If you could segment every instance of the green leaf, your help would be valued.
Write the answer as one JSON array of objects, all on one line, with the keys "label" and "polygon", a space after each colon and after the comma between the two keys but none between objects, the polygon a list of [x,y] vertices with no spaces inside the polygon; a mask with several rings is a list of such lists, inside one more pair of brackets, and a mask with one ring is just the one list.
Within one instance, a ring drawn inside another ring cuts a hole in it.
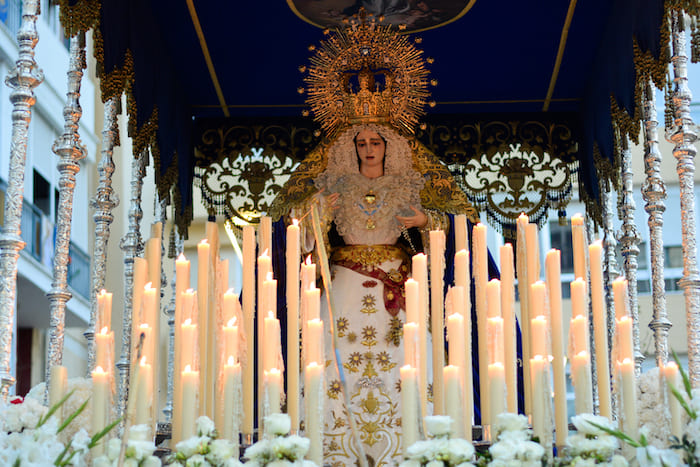
[{"label": "green leaf", "polygon": [[598,424],[589,420],[588,423],[605,432],[636,448],[637,447],[643,447],[643,445],[636,441],[628,435],[618,430],[614,430]]},{"label": "green leaf", "polygon": [[104,429],[97,433],[92,436],[89,445],[88,443],[88,448],[91,449],[96,446],[99,441],[105,436],[106,436],[108,432],[120,423],[123,417],[120,418],[109,424]]},{"label": "green leaf", "polygon": [[63,431],[79,414],[83,412],[89,402],[90,398],[88,397],[81,405],[78,409],[68,416],[58,428],[57,433],[59,433]]},{"label": "green leaf", "polygon": [[64,397],[51,407],[49,409],[45,415],[39,419],[37,423],[36,428],[43,426],[49,419],[68,399],[73,394],[75,390],[71,390],[73,391],[68,392]]},{"label": "green leaf", "polygon": [[71,446],[72,442],[73,441],[69,441],[66,445],[64,449],[56,459],[54,462],[55,467],[56,466],[61,466],[66,465],[63,460],[63,459],[68,452]]},{"label": "green leaf", "polygon": [[691,418],[694,420],[697,418],[697,413],[690,407],[685,399],[679,391],[679,390],[669,383],[669,387],[672,393],[689,416]]},{"label": "green leaf", "polygon": [[692,389],[690,380],[688,375],[685,371],[680,361],[678,356],[673,349],[672,354],[673,358],[677,365],[682,378],[686,393],[692,399]]}]

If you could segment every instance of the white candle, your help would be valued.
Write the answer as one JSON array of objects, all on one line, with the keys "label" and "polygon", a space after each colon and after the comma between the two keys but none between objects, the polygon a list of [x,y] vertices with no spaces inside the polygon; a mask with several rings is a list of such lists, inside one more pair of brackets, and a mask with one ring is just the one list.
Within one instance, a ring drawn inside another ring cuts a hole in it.
[{"label": "white candle", "polygon": [[505,412],[505,370],[502,362],[495,362],[488,365],[490,411],[492,417],[495,421],[496,416],[504,412]]},{"label": "white candle", "polygon": [[468,249],[467,222],[466,215],[462,214],[454,215],[455,241],[455,251],[465,250]]},{"label": "white candle", "polygon": [[181,371],[185,366],[189,365],[193,368],[195,367],[196,353],[197,325],[192,323],[192,319],[186,319],[180,326],[180,333],[181,339],[176,347],[180,352],[181,356],[180,361],[181,366],[176,371]]},{"label": "white candle", "polygon": [[588,321],[584,315],[580,315],[572,318],[570,326],[570,334],[572,341],[571,347],[574,353],[577,354],[583,351],[588,352],[589,347],[588,326]]},{"label": "white candle", "polygon": [[282,375],[280,370],[276,368],[272,368],[264,372],[266,387],[267,400],[268,404],[267,406],[269,411],[265,414],[271,414],[280,413],[281,399],[281,395],[283,391]]},{"label": "white candle", "polygon": [[[455,437],[464,437],[467,427],[471,428],[471,410],[466,410],[465,385],[465,374],[467,370],[471,371],[471,365],[466,364],[468,358],[471,358],[471,354],[465,354],[464,319],[461,313],[456,312],[447,317],[447,332],[449,347],[449,366],[445,367],[446,407],[449,414],[454,418],[454,433]],[[453,377],[458,378],[456,383],[450,382],[447,369],[452,367],[455,368]],[[452,289],[454,296],[463,296],[464,292],[462,287],[457,286]],[[460,407],[458,416],[454,416],[456,407]],[[450,391],[458,390],[460,394],[451,394]],[[448,387],[448,383],[453,384],[453,387]],[[470,420],[465,420],[468,415]],[[469,388],[471,392],[471,385]],[[459,404],[458,406],[452,404]]]},{"label": "white candle", "polygon": [[134,424],[137,425],[144,424],[150,427],[154,424],[151,416],[153,401],[153,369],[151,364],[147,363],[146,357],[143,357],[137,367],[137,382],[135,386],[135,392],[134,396],[136,401],[136,406]]},{"label": "white candle", "polygon": [[487,318],[493,318],[502,316],[501,309],[501,301],[500,297],[501,293],[501,284],[499,279],[491,279],[487,284]]},{"label": "white candle", "polygon": [[504,366],[506,382],[506,391],[507,411],[511,413],[517,413],[518,409],[517,404],[517,363],[516,340],[516,318],[514,306],[515,298],[515,288],[514,290],[515,277],[513,251],[512,245],[508,243],[500,247],[501,293],[501,313],[503,317],[504,345]]},{"label": "white candle", "polygon": [[[265,249],[261,255],[257,259],[258,268],[257,275],[258,286],[257,290],[258,294],[257,299],[257,342],[258,342],[256,359],[257,358],[258,383],[257,387],[258,393],[258,428],[263,426],[264,375],[264,345],[264,320],[267,315],[266,303],[269,298],[265,296],[265,291],[264,286],[269,274],[272,270],[271,257],[267,254],[269,250]],[[261,229],[259,237],[261,249],[267,243],[262,237],[262,231]]]},{"label": "white candle", "polygon": [[113,365],[113,359],[112,357],[114,333],[109,331],[107,327],[103,327],[98,334],[95,335],[95,347],[96,351],[95,366],[100,366],[107,372],[111,372]]},{"label": "white candle", "polygon": [[106,327],[111,329],[112,300],[112,293],[108,293],[104,288],[97,295],[97,310],[95,326],[95,330],[98,331]]},{"label": "white candle", "polygon": [[419,393],[421,404],[421,420],[428,415],[427,408],[428,367],[427,362],[428,297],[427,289],[428,283],[427,260],[426,254],[420,253],[412,257],[412,277],[418,284],[418,306],[419,344],[419,361],[418,365],[419,389]]},{"label": "white candle", "polygon": [[414,322],[410,322],[403,325],[404,337],[404,364],[409,365],[414,368],[417,368],[418,350],[417,351],[418,343],[418,324]]},{"label": "white candle", "polygon": [[545,316],[540,315],[531,320],[531,327],[532,348],[533,356],[539,355],[544,357],[548,357],[548,353],[546,348],[547,334],[547,320]]},{"label": "white candle", "polygon": [[320,319],[320,288],[313,287],[309,289],[304,291],[304,295],[306,296],[307,310],[306,316],[308,320],[316,319]]},{"label": "white candle", "polygon": [[419,284],[415,279],[410,278],[406,280],[405,284],[406,322],[419,323]]},{"label": "white candle", "polygon": [[214,333],[210,332],[211,318],[210,307],[215,306],[210,301],[210,291],[212,278],[210,273],[211,267],[211,246],[207,239],[202,239],[197,246],[198,253],[197,276],[198,319],[197,321],[199,334],[198,338],[199,350],[200,402],[200,415],[206,415],[213,419],[213,408],[209,405],[213,402],[210,394],[214,387],[209,383],[209,378],[213,373],[213,367],[214,363],[210,358],[209,352],[210,340],[215,339]]},{"label": "white candle", "polygon": [[638,424],[636,404],[636,383],[634,371],[634,360],[626,357],[622,362],[618,362],[618,371],[620,376],[621,386],[622,412],[622,428],[625,433],[634,439],[638,439]]},{"label": "white candle", "polygon": [[[465,413],[464,414],[464,433],[466,439],[471,440],[472,432],[473,410],[473,389],[472,366],[471,356],[472,352],[472,342],[471,338],[472,334],[471,305],[471,283],[469,267],[469,252],[465,249],[457,251],[455,255],[455,290],[462,289],[460,296],[462,296],[461,313],[463,317],[464,337],[464,347],[463,352],[465,356],[463,368],[463,401]],[[456,310],[460,308],[459,304],[455,305]]]},{"label": "white candle", "polygon": [[566,385],[565,362],[563,327],[560,263],[560,250],[553,249],[547,252],[545,263],[545,268],[547,291],[549,303],[550,329],[554,386],[554,405],[555,417],[556,445],[560,447],[565,446],[568,430],[568,422],[566,396]]},{"label": "white candle", "polygon": [[[142,299],[144,288],[147,282],[148,267],[147,262],[144,258],[139,257],[135,257],[133,265],[133,278],[132,301],[133,310],[132,329],[132,334],[135,334],[139,325],[143,322],[142,313]],[[132,341],[132,347],[134,344]]]},{"label": "white candle", "polygon": [[307,321],[307,333],[308,339],[305,343],[305,362],[307,366],[311,363],[315,362],[321,365],[325,365],[324,348],[323,321],[317,318],[312,320]]},{"label": "white candle", "polygon": [[[174,340],[176,344],[174,347],[173,366],[175,370],[173,373],[173,404],[179,406],[181,402],[181,369],[183,366],[181,360],[181,351],[178,344],[182,342],[181,331],[181,325],[185,320],[185,313],[191,318],[191,311],[193,296],[190,287],[190,261],[188,261],[182,252],[176,260],[175,318],[174,319]],[[180,441],[181,429],[181,415],[175,411],[173,406],[171,437],[171,445],[175,445]],[[185,300],[186,293],[189,297],[187,304],[187,309],[185,309]]]},{"label": "white candle", "polygon": [[299,306],[300,296],[299,292],[300,282],[300,229],[295,218],[292,224],[287,227],[286,240],[286,271],[287,335],[287,410],[290,417],[292,433],[297,433],[299,425],[299,379],[300,363],[299,340]]},{"label": "white candle", "polygon": [[662,368],[665,384],[669,410],[671,415],[671,434],[679,439],[682,439],[683,431],[683,422],[680,403],[670,390],[671,386],[680,391],[681,389],[681,384],[678,367],[675,362],[669,362]]},{"label": "white candle", "polygon": [[238,359],[238,346],[239,336],[238,327],[236,324],[236,317],[234,316],[223,326],[222,331],[224,346],[224,353],[223,357],[227,362],[229,357],[233,358],[235,363]]},{"label": "white candle", "polygon": [[272,218],[268,216],[262,216],[260,219],[260,231],[259,238],[260,242],[259,246],[261,251],[265,251],[272,252]]},{"label": "white candle", "polygon": [[587,302],[586,297],[586,283],[582,278],[578,278],[570,283],[572,314],[573,317],[582,316],[586,316],[586,306]]},{"label": "white candle", "polygon": [[[111,405],[110,396],[111,392],[110,381],[110,376],[108,372],[105,372],[101,366],[97,365],[95,369],[91,374],[93,387],[92,392],[92,433],[97,433],[101,431],[106,427],[109,413],[108,409]],[[91,450],[92,456],[99,456],[104,454],[104,446],[105,442],[103,437]]]},{"label": "white candle", "polygon": [[407,448],[419,440],[419,430],[418,409],[419,405],[418,388],[417,369],[409,365],[406,365],[400,368],[401,384],[402,442],[403,453],[405,455]]},{"label": "white candle", "polygon": [[453,429],[451,437],[456,438],[464,438],[464,424],[462,419],[463,415],[462,392],[462,368],[454,365],[448,365],[443,368],[443,375],[445,390],[445,397],[446,407],[449,408],[449,414],[453,421],[452,426]]},{"label": "white candle", "polygon": [[571,219],[572,245],[574,265],[574,277],[587,280],[587,273],[588,269],[587,262],[587,243],[584,225],[584,217],[580,214],[575,214]]},{"label": "white candle", "polygon": [[310,444],[308,453],[306,457],[317,465],[322,465],[323,453],[323,440],[322,436],[323,426],[323,399],[324,395],[323,386],[323,366],[313,362],[306,366],[305,377],[305,411],[306,437],[309,438]]},{"label": "white candle", "polygon": [[590,357],[588,351],[581,351],[574,355],[571,364],[571,369],[575,392],[575,404],[576,414],[593,413],[592,384]]},{"label": "white candle", "polygon": [[633,321],[629,316],[623,316],[616,320],[617,322],[616,332],[618,345],[618,360],[621,361],[627,359],[634,360],[632,335]]},{"label": "white candle", "polygon": [[444,366],[444,305],[443,290],[445,235],[443,231],[430,231],[430,287],[432,352],[433,376],[433,414],[445,414],[444,397],[444,383],[441,370]]},{"label": "white candle", "polygon": [[236,404],[237,394],[240,389],[240,379],[241,369],[240,364],[234,363],[233,357],[229,357],[227,361],[224,365],[224,374],[223,403],[221,411],[223,415],[222,419],[223,421],[222,438],[232,441],[237,445],[238,439],[238,421]]},{"label": "white candle", "polygon": [[488,394],[488,364],[489,360],[486,334],[487,318],[488,314],[487,303],[488,261],[487,241],[486,236],[487,231],[485,225],[479,223],[473,227],[472,233],[473,275],[475,287],[475,299],[477,323],[479,364],[480,393],[481,397],[481,420],[483,425],[490,424]]},{"label": "white candle", "polygon": [[238,312],[239,305],[238,296],[235,292],[233,288],[229,288],[223,293],[222,319],[224,323],[230,322],[229,321],[238,315],[237,310]]},{"label": "white candle", "polygon": [[589,246],[591,293],[592,311],[594,335],[595,361],[597,377],[597,389],[599,401],[599,415],[612,419],[609,359],[607,331],[607,311],[605,303],[603,278],[602,257],[603,248],[602,243],[599,239]]},{"label": "white candle", "polygon": [[183,387],[181,392],[182,396],[182,417],[180,440],[185,440],[195,435],[195,419],[198,412],[198,399],[199,377],[199,372],[191,369],[190,365],[187,365],[181,373],[181,379]]},{"label": "white candle", "polygon": [[623,316],[629,315],[628,296],[627,290],[628,288],[628,281],[623,277],[619,277],[613,281],[613,292],[616,318],[618,319]]},{"label": "white candle", "polygon": [[278,368],[278,360],[281,353],[280,334],[280,324],[278,319],[270,311],[264,321],[264,331],[262,344],[263,348],[263,370],[268,371],[274,368]]},{"label": "white candle", "polygon": [[243,258],[242,289],[243,331],[246,341],[246,359],[242,364],[243,378],[243,419],[241,429],[244,434],[252,435],[253,431],[254,383],[254,349],[255,333],[254,329],[255,297],[255,228],[251,225],[244,225],[243,230],[243,243],[242,254]]},{"label": "white candle", "polygon": [[487,322],[487,333],[489,353],[489,363],[503,363],[504,356],[503,345],[503,319],[500,317],[495,317],[493,318],[489,318]]},{"label": "white candle", "polygon": [[532,392],[532,422],[533,434],[539,438],[541,444],[547,449],[547,434],[548,426],[546,418],[546,410],[545,405],[548,399],[546,379],[547,366],[545,358],[541,355],[537,355],[530,360]]},{"label": "white candle", "polygon": [[[522,341],[522,350],[525,379],[526,381],[530,372],[530,345],[529,326],[530,314],[528,308],[529,302],[528,298],[530,281],[528,279],[527,261],[529,253],[527,249],[526,234],[526,227],[529,221],[528,216],[521,214],[516,221],[517,233],[517,270],[521,325]],[[531,385],[526,383],[524,386],[524,405],[525,413],[529,415],[532,411]]]}]

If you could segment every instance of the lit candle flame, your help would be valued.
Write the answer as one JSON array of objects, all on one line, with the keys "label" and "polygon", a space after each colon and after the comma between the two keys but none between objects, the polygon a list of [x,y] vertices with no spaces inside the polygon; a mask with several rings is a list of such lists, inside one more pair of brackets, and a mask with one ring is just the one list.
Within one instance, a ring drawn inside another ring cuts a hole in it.
[{"label": "lit candle flame", "polygon": [[108,327],[106,326],[101,329],[100,333],[104,335],[108,334]]},{"label": "lit candle flame", "polygon": [[228,321],[227,325],[228,327],[232,327],[236,325],[237,318],[234,316]]}]

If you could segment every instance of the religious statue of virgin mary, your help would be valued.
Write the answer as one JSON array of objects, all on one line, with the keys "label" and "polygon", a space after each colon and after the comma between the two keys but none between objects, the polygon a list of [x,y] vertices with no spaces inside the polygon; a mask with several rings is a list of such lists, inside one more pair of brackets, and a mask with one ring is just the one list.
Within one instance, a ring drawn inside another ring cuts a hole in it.
[{"label": "religious statue of virgin mary", "polygon": [[[477,213],[446,169],[429,150],[412,135],[427,98],[427,72],[421,52],[407,38],[376,20],[362,16],[351,20],[346,28],[330,34],[315,52],[307,79],[310,108],[325,134],[323,142],[305,158],[275,199],[270,212],[276,223],[275,236],[294,218],[302,220],[302,249],[311,254],[324,247],[330,260],[332,300],[325,299],[322,313],[326,334],[324,465],[355,465],[362,456],[369,465],[394,465],[402,459],[399,369],[403,364],[403,325],[406,321],[404,283],[410,274],[411,256],[423,251],[428,254],[429,230],[443,229],[447,234],[445,283],[451,282],[450,259],[454,257],[453,216],[464,213],[470,222],[478,222]],[[309,210],[316,203],[323,239],[313,235]]]}]

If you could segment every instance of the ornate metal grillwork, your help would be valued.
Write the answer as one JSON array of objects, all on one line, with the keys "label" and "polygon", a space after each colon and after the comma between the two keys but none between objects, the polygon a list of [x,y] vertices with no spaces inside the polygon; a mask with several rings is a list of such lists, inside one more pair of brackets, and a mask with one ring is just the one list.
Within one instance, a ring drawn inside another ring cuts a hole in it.
[{"label": "ornate metal grillwork", "polygon": [[570,127],[566,124],[537,121],[489,121],[485,122],[456,122],[449,124],[430,124],[419,136],[448,166],[460,185],[480,211],[484,212],[492,225],[500,230],[507,239],[515,239],[515,220],[523,212],[541,227],[546,220],[549,208],[556,208],[563,218],[572,193],[572,180],[578,169],[578,164],[574,157],[577,149]]},{"label": "ornate metal grillwork", "polygon": [[260,216],[267,211],[272,201],[293,170],[304,157],[320,140],[318,130],[308,120],[288,119],[286,124],[280,125],[277,118],[275,125],[267,122],[242,124],[229,120],[202,122],[199,141],[196,150],[195,180],[200,186],[204,203],[210,215],[223,215],[229,218],[247,223],[257,223]]}]

